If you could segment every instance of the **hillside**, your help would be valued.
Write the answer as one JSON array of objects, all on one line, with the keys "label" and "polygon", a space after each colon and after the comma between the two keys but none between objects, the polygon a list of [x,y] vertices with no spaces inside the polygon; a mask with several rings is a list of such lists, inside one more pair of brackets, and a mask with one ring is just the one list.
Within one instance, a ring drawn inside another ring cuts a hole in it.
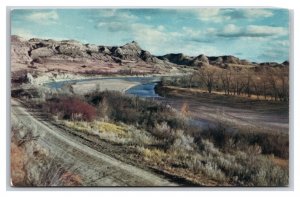
[{"label": "hillside", "polygon": [[44,39],[34,38],[27,40],[21,37],[13,35],[11,38],[11,55],[12,71],[24,70],[32,69],[43,72],[61,72],[85,74],[171,74],[181,74],[202,66],[209,65],[225,68],[229,66],[249,66],[253,67],[274,66],[285,66],[290,65],[288,61],[281,63],[272,62],[258,63],[242,60],[236,57],[230,55],[218,56],[207,56],[202,54],[195,57],[185,55],[181,53],[177,54],[167,54],[163,56],[156,56],[141,48],[137,42],[133,41],[122,46],[106,46],[90,44],[84,44],[74,40],[67,40],[57,41],[50,39]]},{"label": "hillside", "polygon": [[28,40],[26,40],[18,36],[11,36],[11,55],[12,71],[15,71],[27,69],[34,69],[43,72],[67,72],[85,74],[116,74],[160,74],[172,71],[173,72],[178,72],[175,64],[161,60],[154,56],[148,51],[141,49],[137,42],[133,41],[122,46],[105,46],[89,44],[83,44],[77,41],[69,40],[56,41],[50,39],[46,40],[35,38]]}]

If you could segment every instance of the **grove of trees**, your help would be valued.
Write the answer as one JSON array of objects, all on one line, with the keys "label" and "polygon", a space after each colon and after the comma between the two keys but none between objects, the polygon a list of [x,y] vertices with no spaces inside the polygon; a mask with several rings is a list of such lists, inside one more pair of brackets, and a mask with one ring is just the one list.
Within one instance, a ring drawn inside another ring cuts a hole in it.
[{"label": "grove of trees", "polygon": [[185,76],[180,77],[172,80],[163,80],[163,85],[167,85],[178,86],[188,88],[198,88],[207,90],[208,93],[212,93],[214,91],[222,92],[226,95],[245,95],[249,97],[253,95],[260,99],[280,101],[289,101],[289,67],[286,66],[282,67],[254,67],[250,68],[236,67],[229,67],[225,69],[213,66],[206,66],[200,68],[191,75]]}]

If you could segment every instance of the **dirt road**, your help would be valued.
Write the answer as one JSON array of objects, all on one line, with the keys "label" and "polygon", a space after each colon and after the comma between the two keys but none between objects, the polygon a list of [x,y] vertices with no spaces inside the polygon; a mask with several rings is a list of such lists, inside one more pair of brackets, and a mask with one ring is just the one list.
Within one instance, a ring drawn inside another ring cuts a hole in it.
[{"label": "dirt road", "polygon": [[12,118],[15,118],[20,124],[29,125],[34,125],[39,134],[38,140],[36,141],[39,145],[48,149],[53,156],[63,161],[63,165],[70,171],[80,175],[84,180],[84,185],[89,186],[176,186],[177,184],[171,182],[165,178],[147,171],[117,160],[85,145],[77,141],[76,138],[62,130],[62,129],[36,118],[17,101],[12,99],[11,107]]}]

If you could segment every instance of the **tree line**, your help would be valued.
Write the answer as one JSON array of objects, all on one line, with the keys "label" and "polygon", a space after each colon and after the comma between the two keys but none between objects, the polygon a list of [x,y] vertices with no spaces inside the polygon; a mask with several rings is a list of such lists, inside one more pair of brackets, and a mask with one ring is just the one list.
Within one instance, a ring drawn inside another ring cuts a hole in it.
[{"label": "tree line", "polygon": [[163,79],[162,81],[163,85],[170,85],[188,88],[195,88],[206,89],[208,93],[212,93],[214,91],[222,92],[226,95],[245,95],[249,97],[255,95],[259,99],[271,100],[280,101],[289,101],[289,69],[287,66],[283,67],[255,67],[251,68],[235,67],[229,67],[225,69],[217,67],[210,66],[206,66],[198,69],[193,74],[172,79],[172,80]]}]

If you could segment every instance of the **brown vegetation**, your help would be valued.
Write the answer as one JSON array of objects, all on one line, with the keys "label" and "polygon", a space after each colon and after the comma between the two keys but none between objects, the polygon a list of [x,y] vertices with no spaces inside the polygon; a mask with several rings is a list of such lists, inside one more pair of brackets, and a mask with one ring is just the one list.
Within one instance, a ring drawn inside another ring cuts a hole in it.
[{"label": "brown vegetation", "polygon": [[[277,134],[256,132],[251,130],[242,130],[231,131],[224,125],[214,128],[210,128],[205,130],[189,125],[184,113],[180,115],[167,106],[154,101],[144,100],[135,97],[125,96],[116,92],[99,92],[85,96],[87,101],[94,106],[99,106],[98,110],[98,114],[105,115],[110,121],[117,122],[123,122],[132,125],[136,125],[141,135],[145,130],[155,137],[155,141],[139,141],[136,148],[137,153],[131,152],[131,154],[142,154],[144,163],[149,166],[161,169],[177,176],[182,176],[191,181],[198,184],[211,185],[261,186],[286,186],[288,183],[288,167],[276,164],[268,155],[274,155],[287,161],[289,157],[288,148],[289,146],[288,135],[281,135]],[[126,143],[118,140],[126,150]],[[133,138],[130,144],[134,143],[137,139]],[[188,106],[183,106],[185,112]],[[132,131],[128,130],[127,137]]]},{"label": "brown vegetation", "polygon": [[10,155],[11,161],[10,167],[11,173],[11,177],[12,185],[15,186],[23,185],[25,181],[26,173],[24,169],[25,167],[25,163],[27,159],[24,148],[18,146],[14,143],[11,143],[11,148]]},{"label": "brown vegetation", "polygon": [[289,99],[289,67],[276,67],[248,68],[236,67],[232,66],[225,69],[220,68],[211,66],[203,66],[191,75],[187,76],[180,77],[174,80],[162,80],[164,86],[168,85],[189,88],[193,87],[196,88],[206,89],[208,93],[212,93],[213,91],[224,92],[225,95],[238,95],[236,96],[244,95],[248,96],[255,95],[258,99],[262,99],[268,100],[272,99],[276,101],[282,101],[287,102]]},{"label": "brown vegetation", "polygon": [[38,132],[32,125],[22,125],[17,122],[13,121],[12,125],[11,134],[12,135],[11,142],[11,153],[10,157],[11,161],[10,169],[11,171],[11,182],[12,186],[19,186],[23,187],[30,186],[80,186],[83,182],[80,176],[68,170],[69,167],[63,164],[56,156],[51,154],[46,148],[38,145],[35,140],[38,140],[39,137]]},{"label": "brown vegetation", "polygon": [[[288,186],[288,166],[277,163],[280,159],[288,162],[289,154],[288,150],[289,144],[288,135],[257,132],[253,130],[242,129],[232,130],[225,125],[206,129],[202,129],[189,123],[188,113],[189,109],[188,105],[183,105],[180,114],[168,105],[154,100],[147,100],[132,96],[127,96],[119,92],[112,92],[107,91],[93,93],[80,97],[67,97],[63,95],[57,95],[44,101],[43,108],[50,113],[62,119],[68,119],[65,125],[73,130],[97,137],[110,143],[114,146],[122,147],[122,156],[135,163],[183,178],[194,184],[213,186]],[[57,178],[53,182],[69,180],[67,185],[75,185],[80,184],[80,177],[68,175],[68,172],[54,166],[53,169],[57,171]]]},{"label": "brown vegetation", "polygon": [[53,114],[55,114],[65,119],[79,120],[90,121],[94,120],[96,116],[96,109],[92,106],[85,102],[77,98],[54,98],[47,101],[47,104],[44,105],[44,108],[48,111]]}]

